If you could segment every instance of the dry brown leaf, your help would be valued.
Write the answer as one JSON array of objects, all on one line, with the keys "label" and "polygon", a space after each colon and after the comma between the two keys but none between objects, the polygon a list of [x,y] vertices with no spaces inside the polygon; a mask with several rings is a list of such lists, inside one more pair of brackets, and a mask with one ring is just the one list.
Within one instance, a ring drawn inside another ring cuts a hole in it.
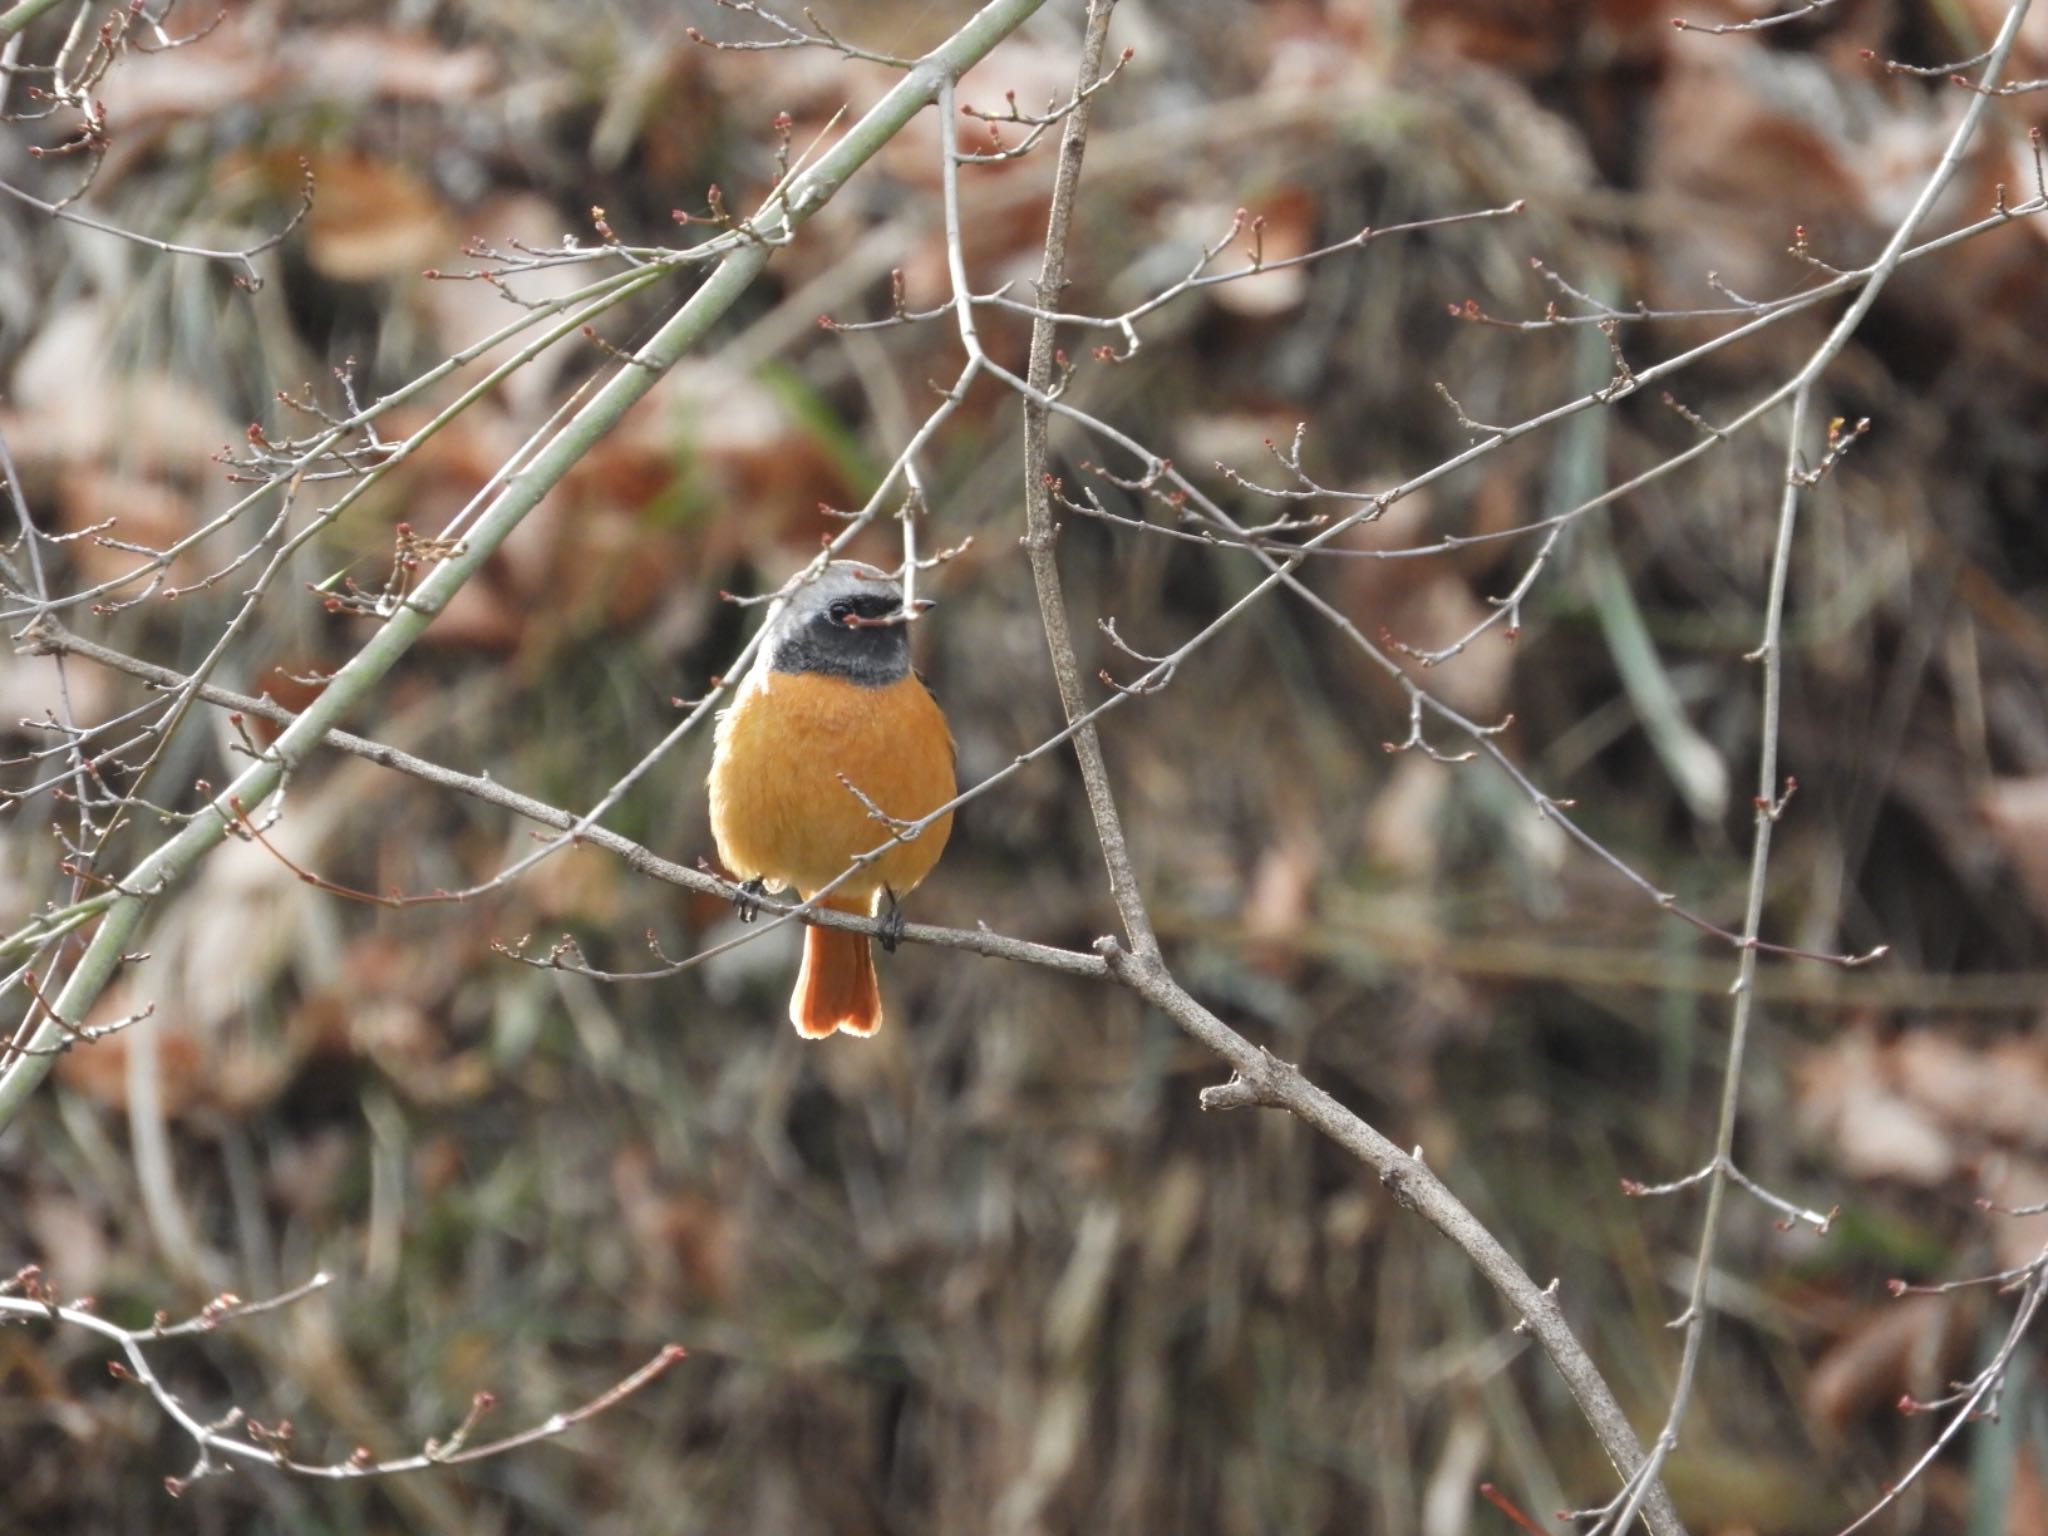
[{"label": "dry brown leaf", "polygon": [[53,314],[25,347],[15,365],[9,403],[20,411],[8,424],[9,441],[25,470],[91,460],[95,468],[145,472],[169,470],[212,479],[218,473],[210,455],[239,432],[203,389],[195,389],[191,381],[148,370],[115,375],[107,362],[116,352],[109,339],[110,323],[99,302],[85,299]]},{"label": "dry brown leaf", "polygon": [[110,1253],[105,1227],[95,1210],[73,1195],[42,1189],[26,1199],[24,1213],[33,1251],[43,1269],[70,1295],[97,1295],[105,1283]]},{"label": "dry brown leaf", "polygon": [[[210,1065],[200,1039],[189,1023],[160,1007],[152,1020],[134,1027],[156,1032],[158,1095],[168,1118],[178,1118],[210,1094]],[[58,1059],[55,1071],[59,1081],[110,1109],[124,1113],[128,1107],[127,1062],[135,1038],[132,1028],[72,1049]],[[135,993],[124,987],[110,989],[85,1022],[96,1025],[110,1023],[140,1009]]]},{"label": "dry brown leaf", "polygon": [[[451,278],[424,283],[420,297],[445,354],[471,346],[523,316],[521,311],[489,283]],[[488,200],[462,216],[465,229],[495,249],[509,251],[519,243],[537,249],[553,249],[581,228],[545,199],[533,193],[512,193]],[[587,346],[577,339],[556,346],[521,367],[500,386],[497,399],[513,421],[530,422],[555,402],[557,380],[566,364],[587,354]],[[548,302],[574,291],[588,281],[588,271],[577,266],[556,266],[518,275],[508,284],[525,302]],[[531,334],[511,338],[479,356],[458,381],[464,387],[532,342]],[[444,271],[468,271],[470,262],[443,261]]]},{"label": "dry brown leaf", "polygon": [[611,1181],[616,1201],[635,1242],[636,1254],[660,1291],[674,1296],[680,1280],[683,1297],[692,1305],[718,1304],[729,1296],[738,1261],[739,1229],[727,1213],[705,1194],[695,1190],[666,1187],[649,1148],[640,1141],[629,1141],[620,1147],[612,1162]]},{"label": "dry brown leaf", "polygon": [[[1982,1197],[2008,1209],[2036,1207],[2048,1200],[2048,1164],[2027,1158],[1996,1158],[1986,1172],[1981,1191]],[[2048,1243],[2048,1213],[2020,1218],[1997,1213],[1988,1217],[1996,1268],[2013,1269],[2034,1262]]]},{"label": "dry brown leaf", "polygon": [[2048,1536],[2048,1475],[2044,1475],[2038,1445],[2022,1443],[2017,1450],[2014,1476],[2006,1507],[2006,1536]]},{"label": "dry brown leaf", "polygon": [[[1328,591],[1331,601],[1369,638],[1391,634],[1400,644],[1421,650],[1446,648],[1498,611],[1475,594],[1472,582],[1493,583],[1486,571],[1446,554],[1399,560],[1348,559],[1332,562]],[[1478,636],[1464,652],[1425,670],[1409,662],[1429,692],[1470,718],[1489,724],[1501,715],[1517,652],[1504,620]],[[1341,546],[1385,551],[1430,544],[1433,511],[1426,496],[1404,498],[1379,518],[1348,530],[1337,540]],[[1427,727],[1436,745],[1451,753],[1470,745],[1438,722]],[[1398,741],[1406,735],[1405,714],[1389,721],[1384,735]],[[1499,515],[1499,503],[1490,502],[1480,510],[1486,517]],[[1390,693],[1388,698],[1405,712],[1406,700]]]},{"label": "dry brown leaf", "polygon": [[1979,1048],[1936,1029],[1916,1029],[1901,1036],[1888,1050],[1888,1068],[1903,1093],[1937,1113],[1955,1131],[2017,1141],[2029,1147],[2048,1146],[2048,1047],[2038,1040],[2015,1038]]},{"label": "dry brown leaf", "polygon": [[[1896,1177],[1924,1185],[1939,1184],[1966,1166],[1984,1167],[1986,1196],[2009,1205],[2029,1205],[2048,1194],[2048,1171],[2018,1153],[2048,1145],[2048,1050],[2039,1039],[2017,1036],[1979,1045],[1935,1028],[1916,1029],[1881,1044],[1868,1028],[1857,1028],[1807,1056],[1796,1073],[1800,1118],[1808,1135],[1825,1146],[1846,1172],[1860,1177]],[[2010,1264],[2033,1256],[2048,1222],[2000,1225],[1997,1236]]]},{"label": "dry brown leaf", "polygon": [[[1222,255],[1216,270],[1230,272],[1249,264],[1255,253],[1262,262],[1283,261],[1303,255],[1315,245],[1316,206],[1308,190],[1299,186],[1279,189],[1249,206],[1247,212],[1259,222],[1256,228],[1248,223],[1244,236]],[[1310,278],[1307,269],[1295,265],[1212,287],[1209,294],[1218,307],[1241,316],[1262,318],[1283,314],[1299,306],[1307,296]]]},{"label": "dry brown leaf", "polygon": [[1867,220],[1866,193],[1852,165],[1859,146],[1843,143],[1828,125],[1847,116],[1828,112],[1839,92],[1838,83],[1809,59],[1775,53],[1750,36],[1715,38],[1715,46],[1674,49],[1665,86],[1651,97],[1643,176],[1646,185],[1675,200],[1661,258],[1649,268],[1670,288],[1656,300],[1681,307],[1709,301],[1704,275],[1713,270],[1738,292],[1763,296],[1783,290],[1800,272],[1781,254],[1797,225],[1808,226],[1823,255],[1841,256],[1842,237],[1858,234]]},{"label": "dry brown leaf", "polygon": [[[135,575],[136,584],[115,594],[121,598],[139,593],[151,573],[149,557],[102,542],[110,538],[162,551],[198,526],[190,499],[164,481],[79,465],[59,474],[59,521],[67,533],[105,525],[103,533],[76,540],[70,549],[82,578],[94,584]],[[207,569],[195,549],[180,556],[169,566],[167,581],[173,588],[202,579]]]},{"label": "dry brown leaf", "polygon": [[1955,1353],[1958,1340],[1948,1325],[1952,1304],[1944,1297],[1910,1296],[1869,1310],[1843,1333],[1815,1366],[1806,1391],[1807,1413],[1832,1433],[1841,1434],[1853,1421],[1925,1388],[1926,1381],[1942,1379],[1939,1368]]},{"label": "dry brown leaf", "polygon": [[[0,668],[0,722],[62,718],[63,696],[59,688],[58,660],[53,657],[9,656],[6,665]],[[75,719],[87,724],[104,719],[111,712],[115,680],[105,669],[73,664],[65,669],[65,679]],[[59,736],[38,736],[31,738],[37,748],[58,743]],[[20,905],[5,909],[20,912]]]},{"label": "dry brown leaf", "polygon": [[612,930],[621,919],[623,866],[615,856],[585,847],[570,847],[553,856],[547,877],[532,884],[528,892],[537,916],[552,926],[572,922],[599,930]]},{"label": "dry brown leaf", "polygon": [[[1425,48],[1532,77],[1553,74],[1573,50],[1588,51],[1608,60],[1618,57],[1646,60],[1666,53],[1674,11],[1669,0],[1489,0],[1409,0],[1407,19]],[[1714,0],[1702,0],[1699,10],[1704,14],[1716,10]]]},{"label": "dry brown leaf", "polygon": [[[1191,410],[1181,414],[1175,426],[1174,448],[1177,462],[1204,465],[1219,463],[1261,484],[1284,484],[1284,474],[1272,458],[1271,445],[1288,443],[1300,417],[1275,409],[1237,410],[1218,412]],[[1156,506],[1147,510],[1157,517],[1160,511]]]},{"label": "dry brown leaf", "polygon": [[331,1219],[343,1179],[362,1148],[357,1136],[336,1127],[324,1127],[294,1138],[280,1140],[270,1151],[266,1184],[268,1194],[300,1221],[320,1225]]},{"label": "dry brown leaf", "polygon": [[1423,756],[1411,754],[1397,760],[1391,774],[1371,801],[1365,817],[1365,842],[1368,855],[1394,872],[1419,880],[1434,869],[1443,845],[1437,819],[1450,782],[1442,767]]},{"label": "dry brown leaf", "polygon": [[442,1197],[454,1189],[460,1181],[464,1170],[463,1143],[454,1135],[438,1134],[424,1139],[415,1151],[411,1161],[413,1182],[422,1199],[430,1202]]},{"label": "dry brown leaf", "polygon": [[1926,1186],[1942,1183],[1955,1173],[1960,1157],[1951,1136],[1935,1116],[1895,1090],[1878,1042],[1867,1029],[1851,1029],[1829,1045],[1809,1053],[1795,1073],[1799,1117],[1808,1138],[1819,1142],[1849,1176],[1860,1178],[1895,1177]]},{"label": "dry brown leaf", "polygon": [[1396,64],[1395,19],[1388,8],[1371,0],[1334,0],[1323,5],[1266,6],[1255,24],[1267,47],[1262,87],[1272,92],[1344,91],[1353,102],[1363,102],[1388,89],[1388,76]]},{"label": "dry brown leaf", "polygon": [[[815,512],[820,502],[843,507],[852,495],[846,480],[815,439],[763,383],[713,360],[689,368],[674,380],[671,398],[639,424],[643,454],[674,458],[679,437],[692,457],[693,484],[715,498],[720,508],[742,508],[743,516],[717,516],[704,529],[703,568],[715,570],[741,555],[768,569],[785,569],[793,544],[808,558],[818,535],[844,526]],[[592,474],[614,472],[594,465]]]},{"label": "dry brown leaf", "polygon": [[447,104],[473,99],[491,85],[498,71],[491,52],[480,45],[451,50],[440,47],[422,35],[366,26],[344,26],[320,31],[317,44],[293,51],[290,56],[295,66],[294,92],[338,99],[382,98],[387,100]]},{"label": "dry brown leaf", "polygon": [[98,454],[108,442],[113,423],[100,394],[106,378],[107,322],[98,303],[83,299],[51,314],[22,351],[12,371],[11,402],[23,413],[19,422],[9,424],[9,437],[26,468]]},{"label": "dry brown leaf", "polygon": [[398,164],[345,150],[310,157],[319,192],[304,226],[305,249],[311,262],[323,275],[340,282],[365,282],[414,273],[448,254],[456,242],[452,221],[438,194],[423,180]]},{"label": "dry brown leaf", "polygon": [[[1501,714],[1516,653],[1504,623],[1477,638],[1465,651],[1430,668],[1425,681],[1431,694],[1469,717],[1489,722]],[[1417,649],[1441,649],[1456,642],[1497,611],[1474,595],[1471,586],[1461,577],[1448,575],[1422,584],[1389,616],[1388,625],[1404,644]],[[1454,753],[1463,750],[1467,743],[1453,736],[1441,748]],[[1437,724],[1438,734],[1449,729]]]},{"label": "dry brown leaf", "polygon": [[423,1009],[409,999],[388,995],[371,998],[351,997],[345,1007],[352,1047],[375,1064],[402,1096],[414,1103],[439,1106],[473,1101],[489,1087],[494,1073],[484,1053],[477,1050],[450,1050],[445,1036]]},{"label": "dry brown leaf", "polygon": [[2013,867],[2037,916],[2048,922],[2048,775],[1996,781],[1979,797],[1978,808],[1993,837]]},{"label": "dry brown leaf", "polygon": [[[2006,79],[2038,79],[2048,74],[2048,14],[2032,9],[2022,23],[2005,75]],[[1961,9],[1970,19],[1970,34],[1987,42],[1997,33],[2007,16],[2009,6],[1999,0],[1961,0]],[[2024,108],[2031,107],[2036,114],[2048,111],[2037,96],[2031,103],[2023,97],[2018,99]]]},{"label": "dry brown leaf", "polygon": [[490,581],[471,580],[458,589],[423,635],[421,644],[445,649],[505,652],[516,649],[525,630],[527,615],[513,599]]},{"label": "dry brown leaf", "polygon": [[301,111],[313,101],[361,102],[375,100],[453,104],[473,98],[491,84],[497,72],[490,52],[480,46],[446,50],[421,33],[358,25],[280,30],[276,16],[260,8],[230,8],[199,45],[171,50],[130,50],[101,87],[112,120],[130,130],[153,123],[219,114],[235,106],[287,100]]},{"label": "dry brown leaf", "polygon": [[173,50],[131,51],[124,55],[121,66],[108,74],[102,88],[110,119],[130,129],[227,111],[237,105],[273,98],[293,76],[292,66],[273,48],[260,48],[242,34],[247,27],[224,26],[216,30],[206,46]]},{"label": "dry brown leaf", "polygon": [[1292,945],[1310,916],[1320,861],[1318,844],[1310,837],[1297,835],[1283,838],[1265,848],[1251,872],[1239,919],[1249,939],[1252,961],[1268,972],[1278,973],[1291,969],[1300,957]]},{"label": "dry brown leaf", "polygon": [[[335,664],[333,657],[322,654],[290,654],[253,673],[251,679],[255,689],[281,707],[295,714],[302,712],[325,691],[326,684],[316,679]],[[283,732],[284,726],[259,716],[246,717],[246,729],[259,741],[268,745]]]}]

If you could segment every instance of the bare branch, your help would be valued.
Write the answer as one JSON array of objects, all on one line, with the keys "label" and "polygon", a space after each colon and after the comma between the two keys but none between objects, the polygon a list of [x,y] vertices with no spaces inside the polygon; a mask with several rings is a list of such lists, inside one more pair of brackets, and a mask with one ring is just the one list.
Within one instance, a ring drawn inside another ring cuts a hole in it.
[{"label": "bare branch", "polygon": [[1699,23],[1680,18],[1674,18],[1672,24],[1677,30],[1716,35],[1723,35],[1764,31],[1798,21],[1827,10],[1837,0],[1805,0],[1792,9],[1737,23]]},{"label": "bare branch", "polygon": [[480,1418],[495,1405],[492,1393],[478,1392],[463,1422],[447,1440],[429,1439],[418,1454],[380,1459],[364,1446],[339,1463],[301,1461],[292,1454],[293,1428],[287,1420],[272,1427],[248,1418],[240,1407],[231,1407],[217,1419],[203,1420],[170,1391],[155,1369],[148,1346],[164,1339],[212,1333],[221,1326],[294,1304],[331,1283],[324,1273],[281,1295],[251,1304],[223,1292],[192,1318],[172,1325],[161,1314],[148,1329],[129,1329],[110,1322],[81,1301],[63,1305],[32,1266],[0,1285],[0,1315],[69,1326],[99,1335],[120,1347],[121,1358],[108,1362],[112,1375],[144,1387],[161,1412],[193,1442],[197,1457],[189,1472],[165,1478],[164,1487],[174,1498],[204,1478],[228,1472],[240,1464],[263,1465],[302,1478],[330,1480],[380,1477],[487,1459],[555,1436],[615,1406],[687,1357],[681,1345],[670,1344],[637,1369],[583,1405],[554,1414],[536,1425],[484,1444],[467,1443]]}]

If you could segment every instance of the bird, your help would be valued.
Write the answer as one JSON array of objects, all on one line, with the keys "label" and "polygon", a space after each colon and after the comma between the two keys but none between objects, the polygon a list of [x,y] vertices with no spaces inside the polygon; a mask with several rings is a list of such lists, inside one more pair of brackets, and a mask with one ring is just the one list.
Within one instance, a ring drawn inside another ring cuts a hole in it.
[{"label": "bird", "polygon": [[[901,901],[932,871],[951,834],[950,810],[855,868],[855,860],[949,803],[956,796],[955,743],[942,709],[910,662],[908,620],[934,606],[928,598],[905,605],[901,586],[886,572],[855,560],[830,562],[771,606],[756,659],[718,719],[708,781],[711,824],[720,860],[743,883],[740,916],[752,921],[752,897],[793,887],[807,901],[829,885],[822,907],[873,916],[885,909],[884,949],[893,950],[902,930]],[[873,1036],[882,1022],[883,1008],[869,934],[807,924],[802,962],[790,1003],[790,1019],[802,1037]]]}]

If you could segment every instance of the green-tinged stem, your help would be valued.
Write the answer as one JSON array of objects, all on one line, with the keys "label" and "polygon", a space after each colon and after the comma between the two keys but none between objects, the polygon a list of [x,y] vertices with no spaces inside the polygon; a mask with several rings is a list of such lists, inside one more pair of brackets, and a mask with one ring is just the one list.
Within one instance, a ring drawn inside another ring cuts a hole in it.
[{"label": "green-tinged stem", "polygon": [[39,16],[55,7],[61,0],[21,0],[16,4],[0,14],[0,39],[20,32]]},{"label": "green-tinged stem", "polygon": [[[276,741],[268,753],[213,799],[210,815],[200,815],[123,877],[103,920],[54,1001],[59,1019],[82,1022],[111,980],[152,896],[183,878],[240,822],[276,790],[286,775],[344,715],[362,701],[529,512],[726,313],[768,262],[772,246],[807,219],[935,97],[944,81],[956,78],[1042,6],[1045,0],[993,0],[947,41],[923,59],[829,151],[794,180],[757,224],[765,242],[747,244],[729,254],[647,344],[561,429],[479,517],[455,555],[437,566],[412,597],[335,676],[327,688]],[[28,1046],[0,1076],[0,1131],[13,1120],[50,1068],[64,1026],[43,1016]],[[34,0],[0,16],[0,34],[24,24]]]}]

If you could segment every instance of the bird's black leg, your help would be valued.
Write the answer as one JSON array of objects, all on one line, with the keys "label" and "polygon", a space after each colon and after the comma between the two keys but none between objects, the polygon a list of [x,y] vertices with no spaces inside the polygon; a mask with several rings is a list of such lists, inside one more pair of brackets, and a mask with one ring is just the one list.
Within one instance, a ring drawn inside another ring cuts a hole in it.
[{"label": "bird's black leg", "polygon": [[758,876],[743,882],[739,887],[740,894],[734,903],[736,913],[742,923],[749,924],[755,921],[759,913],[759,899],[766,894],[765,881]]},{"label": "bird's black leg", "polygon": [[887,899],[887,907],[881,919],[880,941],[885,952],[893,954],[901,941],[906,926],[903,911],[893,890],[884,885],[884,893]]}]

